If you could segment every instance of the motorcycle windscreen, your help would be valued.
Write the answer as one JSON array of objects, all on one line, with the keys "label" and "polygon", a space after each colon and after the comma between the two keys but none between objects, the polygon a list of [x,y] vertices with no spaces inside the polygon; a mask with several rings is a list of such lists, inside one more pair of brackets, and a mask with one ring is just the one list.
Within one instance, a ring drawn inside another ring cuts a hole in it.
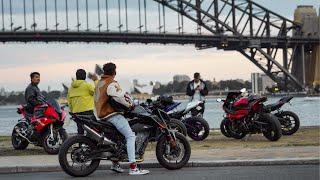
[{"label": "motorcycle windscreen", "polygon": [[228,101],[232,101],[236,99],[234,98],[237,98],[240,94],[241,96],[241,92],[239,91],[235,92],[229,92],[227,95],[226,101],[227,100]]}]

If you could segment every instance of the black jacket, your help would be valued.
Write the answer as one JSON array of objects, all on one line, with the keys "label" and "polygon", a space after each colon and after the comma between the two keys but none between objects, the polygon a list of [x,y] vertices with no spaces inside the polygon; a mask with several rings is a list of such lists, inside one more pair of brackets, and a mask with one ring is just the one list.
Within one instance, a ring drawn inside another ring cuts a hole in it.
[{"label": "black jacket", "polygon": [[[194,80],[193,80],[189,82],[187,86],[187,90],[186,94],[189,96],[193,96],[195,93],[196,86],[195,88],[194,85]],[[203,80],[199,80],[201,81],[201,86],[205,87],[200,91],[201,96],[205,96],[208,95],[208,90],[207,85]]]},{"label": "black jacket", "polygon": [[33,111],[33,108],[37,105],[39,105],[43,103],[43,97],[38,86],[31,83],[30,83],[26,89],[25,92],[25,100],[27,103],[27,105],[28,109]]}]

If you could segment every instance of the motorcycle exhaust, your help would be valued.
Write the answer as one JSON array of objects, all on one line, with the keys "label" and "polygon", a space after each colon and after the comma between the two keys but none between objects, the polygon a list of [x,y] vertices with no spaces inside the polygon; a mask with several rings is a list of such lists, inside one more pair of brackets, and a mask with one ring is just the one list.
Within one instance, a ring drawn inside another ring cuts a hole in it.
[{"label": "motorcycle exhaust", "polygon": [[102,142],[102,144],[105,145],[116,145],[116,143],[115,143],[111,140],[101,135],[86,125],[84,125],[84,128],[93,139],[99,142],[103,141]]}]

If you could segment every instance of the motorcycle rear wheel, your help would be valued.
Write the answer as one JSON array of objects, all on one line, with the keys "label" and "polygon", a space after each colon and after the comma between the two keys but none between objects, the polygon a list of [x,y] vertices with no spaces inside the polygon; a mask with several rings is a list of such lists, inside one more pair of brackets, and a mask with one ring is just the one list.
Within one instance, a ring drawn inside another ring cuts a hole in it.
[{"label": "motorcycle rear wheel", "polygon": [[209,136],[210,129],[209,125],[207,121],[201,117],[190,117],[186,119],[185,120],[184,122],[187,128],[187,133],[190,138],[196,141],[201,141],[205,139]]},{"label": "motorcycle rear wheel", "polygon": [[284,111],[279,114],[276,114],[277,118],[278,117],[282,127],[282,135],[291,135],[298,131],[298,130],[300,126],[300,121],[298,116],[294,113],[290,111]]}]

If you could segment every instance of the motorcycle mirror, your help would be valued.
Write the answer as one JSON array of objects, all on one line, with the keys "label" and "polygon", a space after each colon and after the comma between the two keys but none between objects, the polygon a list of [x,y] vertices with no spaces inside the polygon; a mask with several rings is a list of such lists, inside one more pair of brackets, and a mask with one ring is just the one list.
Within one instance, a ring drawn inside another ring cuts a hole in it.
[{"label": "motorcycle mirror", "polygon": [[242,93],[246,92],[247,91],[246,88],[243,88],[239,91]]},{"label": "motorcycle mirror", "polygon": [[215,101],[220,102],[223,100],[219,98]]}]

